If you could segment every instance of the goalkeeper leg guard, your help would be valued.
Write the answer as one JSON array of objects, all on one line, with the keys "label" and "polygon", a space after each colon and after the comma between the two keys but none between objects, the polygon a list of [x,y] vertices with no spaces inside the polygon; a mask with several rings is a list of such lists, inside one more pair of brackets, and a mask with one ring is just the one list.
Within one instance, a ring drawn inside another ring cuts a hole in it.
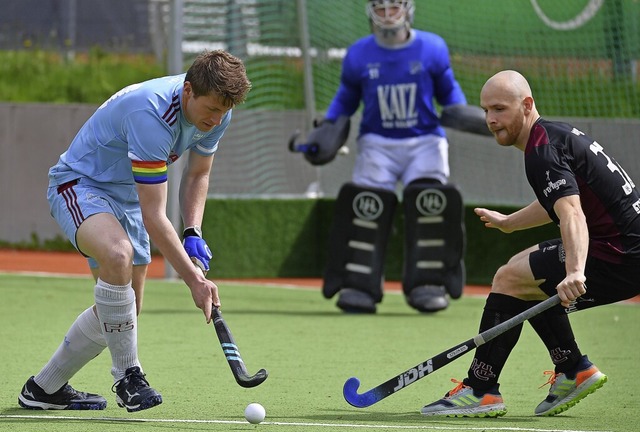
[{"label": "goalkeeper leg guard", "polygon": [[341,293],[337,305],[344,310],[352,312],[375,312],[375,304],[382,300],[383,268],[386,249],[397,200],[395,193],[386,190],[360,187],[352,183],[347,183],[341,189],[336,202],[335,213],[328,243],[330,248],[326,268],[324,274],[323,295],[327,298],[332,298],[339,290]]},{"label": "goalkeeper leg guard", "polygon": [[464,256],[465,238],[462,196],[454,185],[443,185],[438,182],[425,180],[414,181],[406,187],[403,194],[403,203],[405,218],[405,245],[403,290],[410,305],[423,312],[431,312],[446,308],[449,303],[444,294],[448,294],[453,298],[460,298],[465,282]]}]

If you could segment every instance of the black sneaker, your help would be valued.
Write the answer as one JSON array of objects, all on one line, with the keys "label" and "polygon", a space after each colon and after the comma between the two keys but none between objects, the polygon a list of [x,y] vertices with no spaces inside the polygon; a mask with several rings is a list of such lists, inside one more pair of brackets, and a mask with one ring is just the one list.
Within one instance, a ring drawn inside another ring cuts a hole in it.
[{"label": "black sneaker", "polygon": [[41,387],[36,384],[32,375],[24,385],[18,398],[18,402],[21,407],[28,409],[37,409],[46,410],[50,409],[65,410],[102,410],[106,408],[107,402],[105,398],[99,395],[77,391],[67,383],[54,393],[50,394],[46,393]]},{"label": "black sneaker", "polygon": [[141,372],[139,366],[128,368],[125,372],[125,377],[114,383],[112,390],[116,395],[116,401],[119,407],[126,408],[128,412],[135,412],[151,408],[162,403],[162,396],[150,387],[148,382],[145,378],[145,374]]}]

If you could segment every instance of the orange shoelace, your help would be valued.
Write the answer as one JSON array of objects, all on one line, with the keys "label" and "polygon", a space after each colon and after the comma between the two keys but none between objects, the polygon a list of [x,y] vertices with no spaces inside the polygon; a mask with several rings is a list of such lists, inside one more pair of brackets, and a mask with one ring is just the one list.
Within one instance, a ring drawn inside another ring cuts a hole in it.
[{"label": "orange shoelace", "polygon": [[543,372],[544,375],[550,375],[547,382],[538,387],[541,388],[547,385],[547,384],[552,385],[555,383],[556,379],[558,374],[551,370],[548,370]]},{"label": "orange shoelace", "polygon": [[455,389],[450,390],[447,394],[449,397],[454,395],[465,388],[470,387],[466,385],[461,381],[451,378],[451,382],[452,382],[458,385],[454,388]]}]

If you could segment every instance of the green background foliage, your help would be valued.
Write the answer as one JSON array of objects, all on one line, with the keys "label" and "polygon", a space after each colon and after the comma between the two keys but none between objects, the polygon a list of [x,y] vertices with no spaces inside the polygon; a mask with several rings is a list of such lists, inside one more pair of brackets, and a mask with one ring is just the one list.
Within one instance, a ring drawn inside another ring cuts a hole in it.
[{"label": "green background foliage", "polygon": [[[415,28],[440,34],[448,42],[453,69],[470,103],[477,104],[481,87],[489,76],[501,69],[518,69],[530,80],[541,111],[545,116],[576,117],[634,118],[640,116],[640,81],[637,76],[637,63],[640,56],[640,1],[607,0],[592,18],[570,30],[556,30],[549,27],[538,17],[529,1],[497,0],[421,0],[416,3]],[[74,102],[99,104],[125,85],[165,74],[166,69],[151,56],[108,54],[98,46],[87,53],[80,53],[74,62],[65,62],[59,54],[40,51],[38,46],[30,46],[19,52],[0,52],[0,100],[67,103]],[[370,32],[362,0],[307,0],[307,12],[311,47],[320,51],[313,61],[315,101],[318,111],[325,110],[337,88],[341,60],[327,58],[326,49],[343,49]],[[223,39],[212,38],[201,42],[226,43],[233,54],[240,55],[246,62],[249,76],[254,85],[249,98],[239,109],[304,109],[303,66],[301,57],[256,55],[248,57],[241,47],[245,34],[231,26]],[[259,0],[255,6],[259,19],[259,38],[250,42],[273,48],[302,46],[295,3],[289,0]],[[536,0],[546,16],[555,21],[569,21],[576,18],[590,2],[586,0]],[[191,60],[187,55],[185,69]]]}]

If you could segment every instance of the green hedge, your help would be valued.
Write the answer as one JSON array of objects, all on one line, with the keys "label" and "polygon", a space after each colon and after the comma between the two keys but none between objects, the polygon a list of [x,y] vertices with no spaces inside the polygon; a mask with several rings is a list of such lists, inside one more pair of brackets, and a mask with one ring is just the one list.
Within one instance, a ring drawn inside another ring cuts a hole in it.
[{"label": "green hedge", "polygon": [[[261,199],[233,200],[212,199],[208,201],[203,224],[204,234],[214,253],[213,266],[214,277],[225,278],[264,277],[321,277],[327,253],[327,238],[333,215],[334,199],[309,200],[305,199],[283,200],[265,200]],[[485,228],[469,206],[465,211],[467,242],[466,254],[467,280],[468,284],[489,284],[496,269],[517,252],[541,241],[559,236],[559,231],[553,224],[507,235],[496,230]],[[402,211],[399,205],[396,215],[387,253],[385,274],[388,280],[400,280],[402,273],[404,228]],[[506,213],[513,212],[516,208],[492,206],[493,209]]]}]

